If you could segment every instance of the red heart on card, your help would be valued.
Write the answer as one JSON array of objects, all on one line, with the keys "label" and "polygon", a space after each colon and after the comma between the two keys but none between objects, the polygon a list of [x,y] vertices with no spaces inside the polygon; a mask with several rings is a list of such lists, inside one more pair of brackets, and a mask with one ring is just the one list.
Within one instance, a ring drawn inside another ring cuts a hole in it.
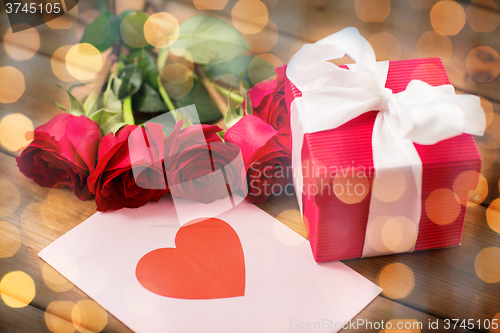
[{"label": "red heart on card", "polygon": [[243,296],[245,289],[245,266],[244,255],[240,240],[234,229],[221,219],[213,218],[192,221],[179,228],[175,238],[175,248],[162,248],[151,251],[141,258],[136,267],[136,276],[141,285],[150,291],[159,295],[175,298],[190,299],[210,299]]}]

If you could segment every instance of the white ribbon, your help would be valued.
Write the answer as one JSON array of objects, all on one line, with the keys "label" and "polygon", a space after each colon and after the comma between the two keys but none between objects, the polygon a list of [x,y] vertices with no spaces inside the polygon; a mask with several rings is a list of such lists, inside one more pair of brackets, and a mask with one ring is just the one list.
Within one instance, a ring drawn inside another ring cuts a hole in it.
[{"label": "white ribbon", "polygon": [[[303,181],[301,156],[304,134],[328,130],[338,127],[368,111],[379,110],[374,125],[372,137],[373,163],[377,174],[373,181],[363,257],[402,252],[410,252],[414,250],[421,213],[422,162],[413,143],[429,145],[465,133],[484,135],[485,117],[478,97],[470,95],[455,95],[453,87],[449,85],[434,87],[420,80],[411,80],[405,91],[395,94],[385,86],[389,62],[376,62],[375,53],[370,45],[355,28],[346,28],[313,44],[305,44],[292,58],[287,68],[287,77],[302,93],[302,97],[294,99],[291,108],[292,147],[292,161],[294,173],[294,183],[301,211],[303,213],[302,192]],[[376,193],[390,193],[391,189],[386,188],[387,179],[397,177],[404,191],[398,195],[381,196]],[[326,61],[347,55],[357,63],[349,66],[349,71]],[[388,226],[395,225],[399,232],[392,230],[389,234],[394,239],[387,241],[381,231],[383,224]]]}]

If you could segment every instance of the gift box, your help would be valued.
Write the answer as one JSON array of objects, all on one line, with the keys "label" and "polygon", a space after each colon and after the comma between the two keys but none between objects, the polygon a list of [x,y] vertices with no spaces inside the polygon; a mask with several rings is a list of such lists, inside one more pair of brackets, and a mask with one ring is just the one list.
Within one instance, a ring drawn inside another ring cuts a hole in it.
[{"label": "gift box", "polygon": [[[343,112],[344,103],[317,103],[331,86],[334,94],[337,88],[322,77],[318,84],[304,65],[293,76],[301,78],[303,86],[313,87],[315,94],[308,94],[312,102],[299,106],[306,109],[312,105],[321,106],[298,114],[291,103],[302,100],[303,95],[290,77],[290,66],[300,67],[292,60],[287,69],[287,81],[285,91],[287,106],[291,113],[293,176],[299,202],[315,261],[320,262],[458,246],[461,240],[465,217],[468,192],[476,187],[481,166],[481,160],[472,134],[463,133],[432,144],[420,144],[410,141],[421,161],[421,171],[416,173],[416,187],[411,177],[413,165],[406,169],[395,159],[395,168],[391,168],[391,152],[383,152],[385,144],[375,146],[374,128],[379,111],[368,109],[339,126],[329,129],[322,128],[320,115],[318,123],[319,130],[311,132],[304,129],[312,116],[324,112],[323,108],[330,108],[334,115]],[[395,94],[405,91],[412,80],[420,80],[433,87],[451,85],[440,58],[389,61],[385,86]],[[428,103],[435,108],[431,112],[448,112],[448,96],[439,102],[427,101],[428,92],[407,99],[408,103],[420,104],[416,112],[425,113],[429,108],[418,109]],[[460,96],[457,105],[463,109],[478,108],[479,100],[474,96]],[[465,117],[465,123],[476,122],[476,133],[480,134],[484,121],[476,111],[475,118]],[[427,130],[432,135],[434,120],[420,128],[420,137],[425,139]],[[374,154],[386,154],[379,164],[382,169],[381,175],[374,164]],[[355,66],[339,66],[345,70],[360,67],[359,54],[346,52],[354,59],[359,58]],[[389,103],[389,112],[394,113],[395,105],[403,103],[396,99]],[[345,90],[340,97],[352,104]],[[300,55],[302,63],[307,56],[308,49]],[[342,88],[356,89],[356,83],[351,88],[344,82]],[[411,191],[415,192],[418,198],[414,195],[401,199]],[[405,127],[404,123],[398,123],[393,128]],[[388,94],[389,90],[383,89],[381,94]],[[374,188],[375,180],[378,187]]]}]

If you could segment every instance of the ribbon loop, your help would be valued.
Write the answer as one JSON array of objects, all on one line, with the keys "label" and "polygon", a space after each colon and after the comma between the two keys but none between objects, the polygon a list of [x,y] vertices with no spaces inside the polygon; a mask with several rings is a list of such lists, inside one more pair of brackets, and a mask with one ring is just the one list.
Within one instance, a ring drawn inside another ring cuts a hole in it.
[{"label": "ribbon loop", "polygon": [[[380,221],[405,221],[405,230],[418,230],[421,212],[422,163],[413,143],[429,145],[465,133],[483,135],[485,126],[485,116],[477,97],[469,95],[455,95],[453,87],[449,85],[434,87],[420,80],[411,80],[405,91],[395,94],[386,85],[389,62],[376,62],[374,50],[355,28],[346,28],[313,44],[306,44],[292,57],[287,68],[287,77],[302,93],[302,97],[295,99],[291,105],[292,149],[292,164],[298,175],[294,176],[294,183],[302,212],[302,177],[301,154],[304,134],[336,128],[366,112],[380,109],[375,121],[372,137],[373,163],[379,177],[373,180],[363,257],[368,256],[413,251],[417,235],[411,233],[403,234],[400,245],[385,246],[380,234]],[[385,196],[380,194],[388,192],[386,179],[398,177],[404,185],[404,190],[396,196]],[[357,63],[347,70],[325,61],[346,55]]]},{"label": "ribbon loop", "polygon": [[378,109],[382,111],[388,110],[389,108],[389,101],[392,96],[392,90],[384,87],[379,92],[380,106]]}]

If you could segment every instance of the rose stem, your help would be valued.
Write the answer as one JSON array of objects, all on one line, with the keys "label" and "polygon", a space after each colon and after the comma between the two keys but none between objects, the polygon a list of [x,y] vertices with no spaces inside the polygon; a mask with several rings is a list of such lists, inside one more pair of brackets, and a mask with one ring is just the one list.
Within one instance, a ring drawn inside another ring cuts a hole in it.
[{"label": "rose stem", "polygon": [[244,99],[243,97],[234,91],[231,91],[214,82],[212,82],[212,84],[218,92],[225,96],[226,97],[228,97],[233,101],[239,104],[243,103]]},{"label": "rose stem", "polygon": [[228,109],[228,107],[225,100],[224,99],[218,92],[211,81],[207,76],[203,69],[197,64],[195,64],[195,67],[196,71],[200,78],[200,80],[203,85],[211,97],[216,106],[218,107],[223,116],[225,116]]},{"label": "rose stem", "polygon": [[129,96],[124,100],[123,105],[123,116],[124,122],[130,125],[134,125],[136,123],[135,122],[132,109],[132,98],[133,97]]},{"label": "rose stem", "polygon": [[158,76],[157,80],[160,94],[163,100],[167,106],[170,112],[171,111],[175,110],[175,107],[163,86],[160,76]]},{"label": "rose stem", "polygon": [[[223,116],[223,118],[227,114],[228,107],[224,99],[219,93],[215,85],[207,76],[203,69],[197,64],[195,64],[196,71],[201,78],[201,82],[209,94],[212,100],[218,108]],[[154,12],[161,12],[161,8],[157,5],[151,0],[146,0],[145,7],[149,6]],[[165,96],[161,95],[169,108],[171,110],[175,109],[172,103],[165,90],[163,89]],[[223,119],[216,124],[225,129],[226,129],[224,118]],[[160,94],[162,94],[161,89],[160,90]],[[221,91],[222,95],[225,93]],[[170,108],[169,103],[172,107]],[[218,87],[224,89],[226,88]],[[231,98],[234,100],[234,97]],[[229,90],[228,93],[229,96]]]}]

